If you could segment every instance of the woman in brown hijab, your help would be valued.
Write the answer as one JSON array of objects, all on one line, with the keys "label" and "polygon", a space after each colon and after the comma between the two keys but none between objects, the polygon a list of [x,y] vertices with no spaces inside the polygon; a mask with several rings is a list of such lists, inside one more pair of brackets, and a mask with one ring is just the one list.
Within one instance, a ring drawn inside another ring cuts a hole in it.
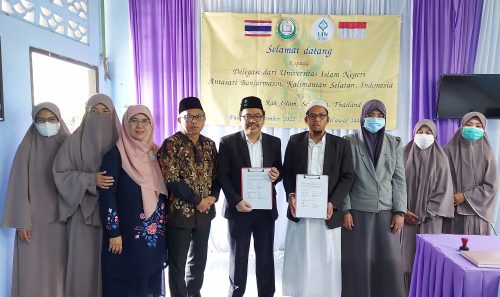
[{"label": "woman in brown hijab", "polygon": [[58,196],[52,173],[52,166],[54,158],[60,146],[70,133],[61,117],[58,107],[52,103],[41,103],[33,108],[32,113],[33,123],[29,128],[17,150],[11,170],[6,199],[2,227],[17,228],[17,235],[15,239],[14,258],[13,262],[12,297],[28,297],[32,296],[43,297],[63,297],[63,290],[67,252],[66,223],[59,222],[58,209]]},{"label": "woman in brown hijab", "polygon": [[485,131],[486,125],[486,119],[484,115],[478,112],[469,112],[462,118],[462,126],[443,149],[448,157],[453,181],[454,193],[455,214],[450,226],[446,226],[445,231],[456,234],[468,234],[489,235],[489,225],[493,222],[495,205],[495,198],[498,187],[497,164],[492,149]]},{"label": "woman in brown hijab", "polygon": [[407,293],[410,285],[411,275],[416,248],[416,234],[442,233],[443,217],[453,218],[453,186],[447,156],[435,140],[436,132],[436,126],[431,120],[425,119],[416,124],[414,130],[414,138],[405,146],[403,156],[404,160],[407,189],[407,212],[405,216],[405,223],[402,235],[402,246],[403,266],[405,277],[405,284]]},{"label": "woman in brown hijab", "polygon": [[97,187],[105,188],[113,185],[113,177],[106,176],[106,172],[99,172],[99,168],[103,155],[113,147],[117,140],[120,126],[111,98],[103,94],[95,94],[89,98],[86,104],[86,112],[79,127],[62,145],[55,159],[53,170],[55,183],[60,194],[59,205],[59,218],[68,223],[68,256],[67,273],[65,287],[65,296],[78,297],[101,297],[100,255],[102,230],[99,211]]}]

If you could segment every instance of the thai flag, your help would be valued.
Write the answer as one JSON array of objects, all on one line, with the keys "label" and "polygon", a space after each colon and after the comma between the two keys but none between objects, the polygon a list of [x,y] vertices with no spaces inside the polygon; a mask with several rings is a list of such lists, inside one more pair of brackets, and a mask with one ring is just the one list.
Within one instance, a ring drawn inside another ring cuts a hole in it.
[{"label": "thai flag", "polygon": [[245,36],[254,36],[258,37],[267,36],[272,36],[272,21],[270,20],[245,20]]},{"label": "thai flag", "polygon": [[365,38],[366,36],[366,32],[367,22],[339,22],[338,25],[338,34],[339,38]]}]

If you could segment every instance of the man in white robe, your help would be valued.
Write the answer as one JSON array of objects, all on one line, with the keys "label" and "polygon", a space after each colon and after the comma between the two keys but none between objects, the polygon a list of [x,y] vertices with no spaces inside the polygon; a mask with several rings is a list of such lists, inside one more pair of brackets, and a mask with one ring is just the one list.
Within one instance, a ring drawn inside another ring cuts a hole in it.
[{"label": "man in white robe", "polygon": [[[283,181],[289,204],[287,215],[289,219],[286,235],[285,251],[283,269],[283,294],[287,296],[300,297],[323,297],[341,297],[341,222],[342,218],[341,207],[342,202],[351,188],[354,180],[353,162],[349,143],[345,139],[326,133],[325,128],[329,121],[327,104],[319,100],[312,100],[307,106],[304,120],[309,127],[308,131],[296,134],[291,136],[286,149],[284,163],[284,177]],[[297,218],[297,204],[296,189],[296,174],[321,175],[328,175],[327,210],[324,219],[310,218]]]}]

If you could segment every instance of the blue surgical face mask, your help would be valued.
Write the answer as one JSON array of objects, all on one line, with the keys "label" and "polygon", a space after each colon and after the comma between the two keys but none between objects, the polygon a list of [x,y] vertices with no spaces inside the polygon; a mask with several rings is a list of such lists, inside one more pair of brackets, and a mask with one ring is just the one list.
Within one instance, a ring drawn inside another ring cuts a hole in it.
[{"label": "blue surgical face mask", "polygon": [[462,127],[461,132],[463,137],[466,139],[470,141],[475,141],[481,139],[484,135],[484,129],[480,128],[472,127],[464,126],[466,127]]},{"label": "blue surgical face mask", "polygon": [[383,118],[370,117],[366,117],[364,120],[364,128],[368,130],[369,132],[374,133],[378,132],[381,129],[385,126],[385,119]]}]

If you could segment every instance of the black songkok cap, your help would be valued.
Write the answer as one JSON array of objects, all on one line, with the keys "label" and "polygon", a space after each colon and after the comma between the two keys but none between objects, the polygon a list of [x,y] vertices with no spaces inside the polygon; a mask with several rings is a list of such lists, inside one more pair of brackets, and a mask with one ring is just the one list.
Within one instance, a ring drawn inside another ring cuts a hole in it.
[{"label": "black songkok cap", "polygon": [[262,110],[263,111],[264,111],[261,100],[257,97],[253,96],[249,96],[242,99],[240,109],[240,111],[247,108],[257,108]]},{"label": "black songkok cap", "polygon": [[203,110],[201,103],[199,99],[195,97],[186,97],[179,102],[179,107],[178,112],[179,114],[186,110],[191,109],[199,109]]}]

